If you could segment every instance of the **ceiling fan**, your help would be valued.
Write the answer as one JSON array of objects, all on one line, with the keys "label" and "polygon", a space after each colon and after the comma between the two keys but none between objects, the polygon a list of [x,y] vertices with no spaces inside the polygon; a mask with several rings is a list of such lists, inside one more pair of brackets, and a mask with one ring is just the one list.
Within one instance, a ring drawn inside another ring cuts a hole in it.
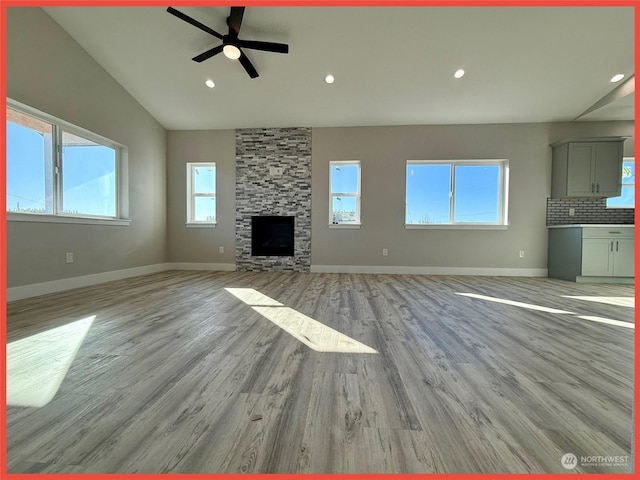
[{"label": "ceiling fan", "polygon": [[259,50],[287,54],[289,49],[287,44],[260,41],[242,40],[238,38],[239,31],[241,26],[245,7],[231,7],[230,14],[226,21],[229,28],[227,34],[223,35],[181,12],[172,7],[168,7],[167,12],[196,27],[222,40],[222,45],[219,45],[191,59],[199,63],[212,57],[222,52],[228,58],[238,60],[252,79],[259,76],[258,72],[242,50],[242,48]]}]

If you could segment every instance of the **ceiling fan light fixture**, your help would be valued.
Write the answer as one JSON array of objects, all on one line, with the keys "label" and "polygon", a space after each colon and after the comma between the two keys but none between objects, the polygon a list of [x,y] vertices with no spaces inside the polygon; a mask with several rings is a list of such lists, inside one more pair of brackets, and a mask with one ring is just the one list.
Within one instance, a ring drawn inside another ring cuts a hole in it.
[{"label": "ceiling fan light fixture", "polygon": [[620,73],[618,73],[611,78],[610,82],[614,83],[618,82],[623,79],[625,75]]},{"label": "ceiling fan light fixture", "polygon": [[226,44],[223,48],[223,54],[228,58],[234,60],[236,60],[240,57],[241,53],[240,49],[236,46],[232,44]]}]

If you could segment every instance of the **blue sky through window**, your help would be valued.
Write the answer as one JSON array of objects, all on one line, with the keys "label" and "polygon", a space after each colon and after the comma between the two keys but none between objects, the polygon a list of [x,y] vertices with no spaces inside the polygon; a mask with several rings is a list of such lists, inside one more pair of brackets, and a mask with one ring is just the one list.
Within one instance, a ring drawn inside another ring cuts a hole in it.
[{"label": "blue sky through window", "polygon": [[[50,161],[51,151],[45,148],[50,142],[51,133],[43,134],[31,129],[11,122],[7,122],[6,168],[7,182],[7,192],[6,205],[7,211],[28,211],[34,213],[52,213],[52,205],[47,206],[47,193],[45,183],[45,165]],[[47,134],[50,139],[45,139]]]},{"label": "blue sky through window", "polygon": [[215,193],[216,177],[215,167],[211,166],[194,166],[194,193],[198,194]]},{"label": "blue sky through window", "polygon": [[457,165],[455,169],[454,222],[471,222],[494,223],[499,221],[499,189],[500,169],[499,165]]},{"label": "blue sky through window", "polygon": [[427,163],[409,162],[406,168],[406,225],[466,223],[500,223],[501,219],[500,209],[501,181],[501,164],[479,164],[475,165],[450,163]]},{"label": "blue sky through window", "polygon": [[450,206],[451,166],[438,164],[408,164],[407,169],[406,202],[406,224],[445,224],[450,222]]},{"label": "blue sky through window", "polygon": [[331,187],[332,193],[351,193],[356,194],[358,191],[358,175],[359,165],[341,165],[337,166],[333,165],[331,169]]},{"label": "blue sky through window", "polygon": [[609,198],[605,201],[608,208],[633,208],[635,205],[635,161],[628,159],[623,161],[622,176],[622,183],[621,196]]},{"label": "blue sky through window", "polygon": [[70,137],[79,138],[65,133],[63,137],[62,189],[63,213],[99,216],[116,216],[116,153],[114,149],[87,141],[83,144],[66,144],[66,138]]}]

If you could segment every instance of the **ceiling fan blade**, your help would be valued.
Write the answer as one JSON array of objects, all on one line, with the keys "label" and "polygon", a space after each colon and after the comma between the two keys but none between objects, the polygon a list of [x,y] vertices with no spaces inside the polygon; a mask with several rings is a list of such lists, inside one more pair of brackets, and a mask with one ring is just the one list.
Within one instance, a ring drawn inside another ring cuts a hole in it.
[{"label": "ceiling fan blade", "polygon": [[238,43],[240,47],[271,52],[282,53],[288,54],[289,50],[289,46],[287,44],[268,42],[257,41],[243,40],[238,39]]},{"label": "ceiling fan blade", "polygon": [[223,35],[210,28],[194,19],[172,7],[168,7],[167,12],[196,27],[222,40],[223,39]]},{"label": "ceiling fan blade", "polygon": [[242,65],[251,78],[255,78],[259,76],[258,72],[256,70],[250,61],[242,51],[239,60]]},{"label": "ceiling fan blade", "polygon": [[231,7],[230,15],[227,19],[227,24],[229,27],[230,31],[235,32],[235,36],[237,37],[241,26],[245,7]]},{"label": "ceiling fan blade", "polygon": [[199,63],[212,57],[222,52],[223,50],[223,45],[219,45],[193,58],[192,60]]}]

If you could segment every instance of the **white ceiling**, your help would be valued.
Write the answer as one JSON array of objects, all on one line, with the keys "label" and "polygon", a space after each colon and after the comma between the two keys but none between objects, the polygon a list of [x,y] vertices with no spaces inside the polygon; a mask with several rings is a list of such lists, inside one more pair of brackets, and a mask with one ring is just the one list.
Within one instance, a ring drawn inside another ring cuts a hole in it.
[{"label": "white ceiling", "polygon": [[[167,129],[216,129],[262,127],[505,123],[571,121],[617,87],[608,81],[615,73],[634,74],[634,8],[612,7],[495,7],[247,7],[239,38],[289,43],[289,55],[244,50],[261,76],[251,80],[239,63],[219,55],[199,64],[190,59],[221,41],[167,13],[165,7],[57,7],[44,10]],[[584,120],[634,120],[634,93],[585,116]],[[224,35],[228,7],[176,7]],[[462,66],[468,73],[460,80],[453,79],[453,72]],[[323,82],[327,72],[337,77],[333,86]],[[203,84],[210,77],[217,85],[211,90]]]}]

